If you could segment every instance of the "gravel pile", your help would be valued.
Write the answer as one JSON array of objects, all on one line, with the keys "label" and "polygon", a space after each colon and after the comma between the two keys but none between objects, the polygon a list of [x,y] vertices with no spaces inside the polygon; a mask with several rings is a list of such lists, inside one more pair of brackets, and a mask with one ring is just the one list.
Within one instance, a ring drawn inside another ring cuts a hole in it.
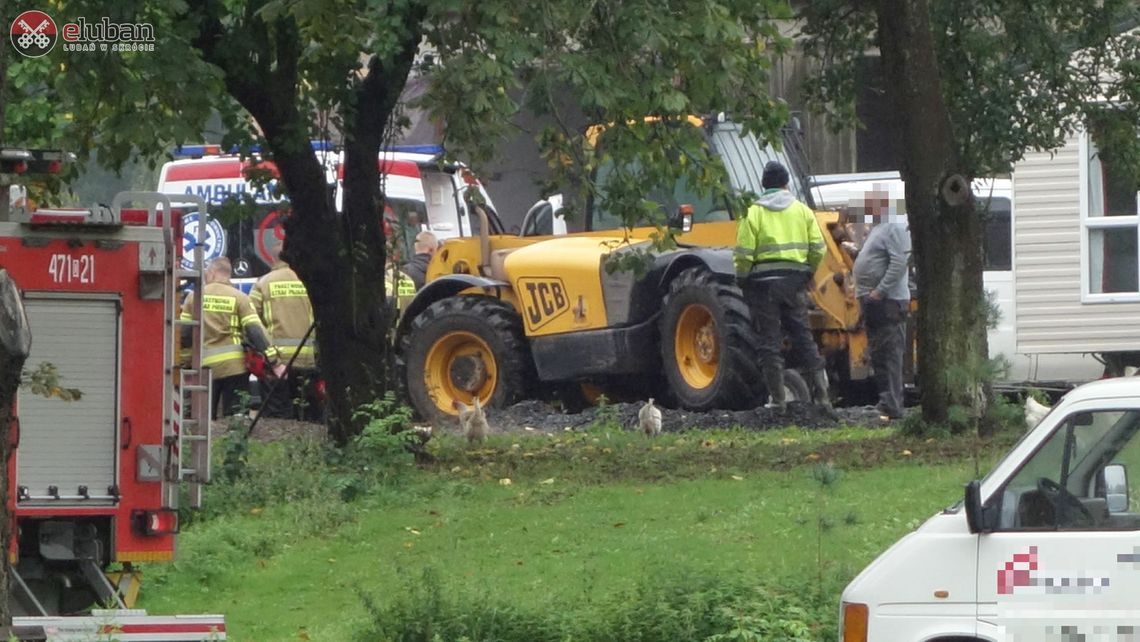
[{"label": "gravel pile", "polygon": [[[838,421],[830,419],[816,405],[800,402],[790,402],[786,412],[780,413],[763,407],[744,411],[715,410],[706,412],[697,412],[661,407],[663,432],[678,432],[696,429],[725,429],[738,427],[748,430],[759,431],[795,426],[811,429],[830,428],[845,425],[883,425],[879,413],[871,406],[837,408]],[[564,413],[543,401],[528,400],[506,408],[486,411],[492,433],[509,434],[548,434],[587,429],[604,421],[614,421],[625,430],[636,430],[639,426],[637,416],[642,403],[612,403],[603,408],[591,407],[579,413]],[[258,422],[252,437],[257,441],[272,442],[303,435],[321,438],[327,434],[324,425],[289,420],[265,418]],[[214,421],[213,428],[215,436],[224,435],[230,427],[228,422]],[[452,433],[459,431],[457,422],[453,421],[437,427],[437,432]]]},{"label": "gravel pile", "polygon": [[[841,425],[873,425],[881,423],[880,414],[872,407],[859,407],[837,408],[838,421],[830,419],[815,405],[799,402],[790,402],[786,412],[781,413],[763,407],[745,411],[716,410],[707,412],[695,412],[661,407],[663,431],[676,432],[693,429],[730,428],[738,427],[757,431],[794,425],[805,428],[826,428]],[[529,400],[501,410],[488,410],[488,419],[493,431],[505,433],[530,432],[554,432],[585,429],[598,422],[610,419],[629,431],[637,428],[640,403],[613,403],[602,409],[594,407],[577,414],[564,414],[542,401]]]}]

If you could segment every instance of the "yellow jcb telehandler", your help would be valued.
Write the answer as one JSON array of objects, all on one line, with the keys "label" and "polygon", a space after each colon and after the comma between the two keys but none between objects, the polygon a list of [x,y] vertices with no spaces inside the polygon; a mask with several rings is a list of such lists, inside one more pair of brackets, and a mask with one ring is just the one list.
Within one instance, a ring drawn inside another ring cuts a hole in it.
[{"label": "yellow jcb telehandler", "polygon": [[[681,228],[676,249],[654,254],[651,267],[641,278],[628,271],[607,272],[604,265],[618,254],[649,249],[656,227],[637,227],[627,235],[617,219],[588,204],[584,231],[561,236],[490,235],[486,209],[471,207],[480,236],[448,240],[431,260],[425,285],[405,309],[398,327],[398,362],[407,395],[422,417],[436,419],[456,415],[457,402],[469,403],[477,396],[485,406],[496,407],[585,383],[612,398],[633,395],[653,396],[686,409],[748,408],[764,401],[756,353],[757,339],[746,303],[736,283],[731,253],[736,241],[736,224],[729,206],[686,192],[682,184],[670,194],[654,195],[667,212],[685,212],[671,221]],[[817,214],[828,252],[814,278],[812,324],[836,385],[866,378],[865,342],[850,276],[852,261],[831,234],[841,223],[838,212],[821,212]],[[729,121],[701,121],[708,143],[724,161],[734,191],[760,193],[762,168],[768,160],[787,158]],[[808,399],[808,387],[789,362],[788,399]],[[551,227],[534,221],[556,214],[536,206],[523,222],[524,233]],[[791,187],[800,192],[798,177]]]}]

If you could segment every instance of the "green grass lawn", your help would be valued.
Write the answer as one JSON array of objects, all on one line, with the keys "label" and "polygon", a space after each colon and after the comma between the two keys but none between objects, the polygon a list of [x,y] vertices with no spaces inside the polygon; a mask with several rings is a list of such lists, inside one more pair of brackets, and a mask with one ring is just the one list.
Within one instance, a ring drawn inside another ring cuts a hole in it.
[{"label": "green grass lawn", "polygon": [[[961,487],[1006,444],[906,441],[882,430],[691,434],[652,442],[622,434],[499,439],[475,451],[445,438],[437,448],[440,463],[373,487],[349,504],[318,495],[236,510],[190,526],[181,536],[180,563],[154,572],[141,605],[153,612],[223,612],[231,640],[348,640],[368,623],[361,592],[383,605],[416,583],[430,567],[446,594],[488,605],[505,604],[530,612],[579,611],[586,618],[594,606],[662,577],[688,573],[815,593],[833,605],[845,583],[894,540],[961,496]],[[293,457],[295,476],[306,470],[284,445],[255,453],[250,472],[267,484],[279,457]],[[835,460],[840,478],[827,486],[818,481],[821,461]]]}]

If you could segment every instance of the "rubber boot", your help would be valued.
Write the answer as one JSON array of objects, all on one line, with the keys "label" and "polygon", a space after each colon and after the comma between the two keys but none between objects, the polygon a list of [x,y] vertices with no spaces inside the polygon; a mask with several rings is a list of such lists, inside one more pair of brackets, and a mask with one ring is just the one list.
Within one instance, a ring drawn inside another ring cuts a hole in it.
[{"label": "rubber boot", "polygon": [[825,369],[819,369],[810,373],[809,384],[812,391],[813,402],[822,409],[825,415],[832,420],[838,420],[838,416],[829,398],[829,385],[827,375]]},{"label": "rubber boot", "polygon": [[782,368],[772,368],[764,371],[764,380],[770,396],[770,402],[764,406],[782,413],[786,411],[784,376]]}]

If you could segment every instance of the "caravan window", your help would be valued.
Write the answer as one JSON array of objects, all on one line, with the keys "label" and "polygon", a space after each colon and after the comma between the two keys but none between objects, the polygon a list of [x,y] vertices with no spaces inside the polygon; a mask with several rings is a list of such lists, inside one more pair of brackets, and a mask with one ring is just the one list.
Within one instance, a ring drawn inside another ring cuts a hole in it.
[{"label": "caravan window", "polygon": [[1113,159],[1111,153],[1099,148],[1095,136],[1088,137],[1086,164],[1087,174],[1087,206],[1082,220],[1087,242],[1088,259],[1085,280],[1087,294],[1140,294],[1140,246],[1140,217],[1138,213],[1138,186],[1136,177],[1129,174],[1121,163]]},{"label": "caravan window", "polygon": [[983,242],[984,266],[984,271],[1012,271],[1011,203],[1010,199],[1002,197],[982,198],[978,208],[982,212],[985,225]]}]

